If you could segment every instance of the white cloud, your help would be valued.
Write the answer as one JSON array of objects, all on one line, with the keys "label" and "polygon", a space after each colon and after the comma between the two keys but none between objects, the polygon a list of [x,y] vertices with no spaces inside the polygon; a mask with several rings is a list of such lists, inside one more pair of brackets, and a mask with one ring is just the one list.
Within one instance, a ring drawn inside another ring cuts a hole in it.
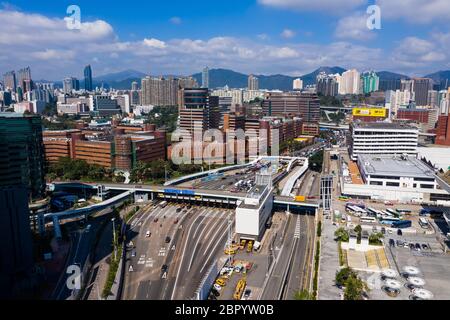
[{"label": "white cloud", "polygon": [[447,21],[450,17],[450,0],[377,0],[376,2],[381,8],[382,17],[394,20],[401,19],[413,24],[420,23],[429,23],[437,21],[435,20]]},{"label": "white cloud", "polygon": [[324,11],[327,13],[343,13],[349,10],[354,9],[362,5],[367,3],[367,0],[258,0],[259,3],[263,5],[273,7],[285,9],[292,9],[300,11]]},{"label": "white cloud", "polygon": [[59,59],[57,60],[66,59],[71,59],[75,57],[75,52],[71,50],[63,50],[45,49],[47,50],[32,52],[31,55],[32,57],[39,60],[52,60]]},{"label": "white cloud", "polygon": [[168,20],[173,24],[178,25],[180,25],[182,23],[182,19],[179,17],[173,17]]},{"label": "white cloud", "polygon": [[257,38],[263,41],[268,40],[270,37],[266,34],[262,33],[264,34],[259,34],[258,33]]},{"label": "white cloud", "polygon": [[369,30],[367,27],[367,16],[362,13],[357,13],[351,16],[345,17],[339,20],[335,32],[335,37],[342,39],[365,40],[369,40],[374,38],[376,34],[374,30]]},{"label": "white cloud", "polygon": [[143,41],[144,45],[150,47],[155,48],[162,49],[166,48],[166,43],[160,40],[152,38],[150,39],[145,38]]},{"label": "white cloud", "polygon": [[288,39],[295,37],[296,33],[292,30],[288,29],[284,29],[281,34],[281,37]]}]

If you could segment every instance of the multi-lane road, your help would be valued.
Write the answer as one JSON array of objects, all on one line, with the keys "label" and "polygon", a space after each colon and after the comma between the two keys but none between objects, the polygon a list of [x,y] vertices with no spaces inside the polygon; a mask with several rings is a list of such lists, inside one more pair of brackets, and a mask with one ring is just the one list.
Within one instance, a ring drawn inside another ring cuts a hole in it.
[{"label": "multi-lane road", "polygon": [[302,215],[292,214],[288,217],[288,224],[284,235],[283,244],[279,251],[273,268],[263,292],[261,296],[262,300],[290,300],[294,298],[295,293],[304,289],[309,290],[312,265],[312,254],[314,231],[314,215],[300,214]]},{"label": "multi-lane road", "polygon": [[[154,205],[147,206],[132,222],[128,234],[135,248],[129,247],[127,253],[126,274],[122,299],[135,300],[151,300],[188,299],[192,298],[202,278],[208,270],[208,268],[223,251],[228,232],[228,217],[232,217],[233,210],[208,207],[193,207],[188,209],[183,205],[170,204],[164,208]],[[150,237],[146,236],[147,230],[151,233]],[[166,237],[170,237],[170,242],[166,241]],[[185,207],[182,211],[176,209]],[[163,269],[164,264],[168,269]]]}]

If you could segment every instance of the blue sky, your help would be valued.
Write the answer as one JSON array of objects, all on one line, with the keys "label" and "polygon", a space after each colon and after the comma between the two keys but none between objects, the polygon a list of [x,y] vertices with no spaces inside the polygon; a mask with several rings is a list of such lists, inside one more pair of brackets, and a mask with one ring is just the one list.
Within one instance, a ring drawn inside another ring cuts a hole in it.
[{"label": "blue sky", "polygon": [[[31,66],[34,78],[58,80],[66,76],[81,76],[83,65],[90,63],[96,75],[131,69],[153,74],[189,74],[200,71],[203,66],[228,68],[245,73],[302,75],[322,66],[338,65],[347,68],[386,70],[413,75],[419,75],[450,68],[450,28],[447,22],[450,17],[450,1],[445,0],[252,0],[132,1],[23,1],[1,2],[0,9],[0,73],[27,65]],[[76,31],[67,29],[65,19],[67,6],[73,4],[80,6],[82,29]],[[375,3],[381,8],[382,30],[368,30],[366,7]]]}]

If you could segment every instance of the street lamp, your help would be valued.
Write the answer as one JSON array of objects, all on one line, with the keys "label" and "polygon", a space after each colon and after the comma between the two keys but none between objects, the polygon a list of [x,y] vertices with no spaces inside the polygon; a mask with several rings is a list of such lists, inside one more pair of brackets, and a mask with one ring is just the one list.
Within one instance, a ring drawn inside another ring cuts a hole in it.
[{"label": "street lamp", "polygon": [[113,231],[113,237],[114,253],[114,259],[117,260],[117,249],[116,240],[115,223],[115,218],[112,218],[111,221],[112,221]]}]

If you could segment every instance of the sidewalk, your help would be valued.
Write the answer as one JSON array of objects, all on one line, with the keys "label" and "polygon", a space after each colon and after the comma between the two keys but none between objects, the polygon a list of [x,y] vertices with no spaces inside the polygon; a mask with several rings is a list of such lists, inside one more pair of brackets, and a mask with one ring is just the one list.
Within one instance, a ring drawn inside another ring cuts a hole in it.
[{"label": "sidewalk", "polygon": [[340,269],[339,260],[338,245],[336,241],[334,241],[334,233],[337,227],[332,224],[331,220],[325,219],[322,222],[321,251],[318,291],[318,300],[341,300],[340,296],[341,290],[334,285],[336,271]]}]

